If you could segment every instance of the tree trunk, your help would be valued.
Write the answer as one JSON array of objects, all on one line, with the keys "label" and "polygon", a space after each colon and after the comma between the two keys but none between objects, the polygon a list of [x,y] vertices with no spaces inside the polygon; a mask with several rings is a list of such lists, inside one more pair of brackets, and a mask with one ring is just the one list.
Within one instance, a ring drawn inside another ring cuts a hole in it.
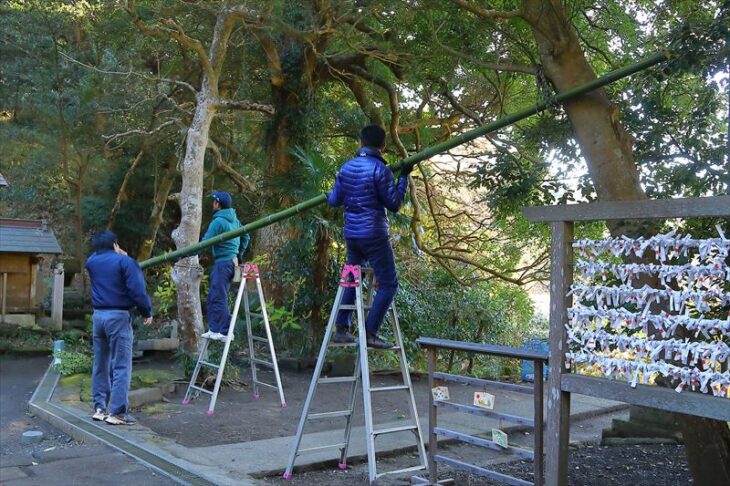
[{"label": "tree trunk", "polygon": [[327,274],[329,255],[329,249],[331,241],[327,228],[323,226],[319,226],[316,234],[312,279],[312,284],[315,295],[315,299],[311,309],[311,324],[313,343],[321,341],[324,331],[326,323],[322,311],[324,303],[330,300],[326,294],[327,286]]},{"label": "tree trunk", "polygon": [[137,261],[142,261],[150,258],[156,241],[156,237],[163,220],[164,212],[170,191],[175,180],[176,172],[176,161],[173,156],[172,160],[167,163],[161,180],[157,187],[153,200],[153,207],[148,222],[149,231],[143,241],[137,257]]},{"label": "tree trunk", "polygon": [[[178,250],[199,242],[202,219],[202,208],[204,161],[210,126],[215,113],[216,90],[206,75],[203,81],[201,89],[197,95],[197,103],[192,122],[187,133],[185,156],[181,167],[182,187],[179,197],[181,216],[180,224],[171,234]],[[177,307],[180,326],[183,351],[191,354],[197,352],[200,335],[203,331],[203,322],[200,298],[200,285],[204,271],[196,255],[181,259],[175,263],[171,276],[177,288]]]},{"label": "tree trunk", "polygon": [[[633,158],[632,146],[633,140],[624,130],[619,121],[618,110],[609,100],[603,89],[565,103],[565,109],[588,166],[589,172],[599,199],[604,200],[638,200],[648,198],[640,184],[638,170]],[[595,73],[586,59],[576,35],[566,17],[561,2],[557,0],[523,0],[523,16],[530,23],[545,72],[557,91],[561,92],[595,78]],[[679,415],[680,422],[687,433],[685,441],[690,468],[697,484],[730,484],[730,432],[727,423],[683,415]],[[612,235],[645,233],[649,229],[639,221],[608,222]]]}]

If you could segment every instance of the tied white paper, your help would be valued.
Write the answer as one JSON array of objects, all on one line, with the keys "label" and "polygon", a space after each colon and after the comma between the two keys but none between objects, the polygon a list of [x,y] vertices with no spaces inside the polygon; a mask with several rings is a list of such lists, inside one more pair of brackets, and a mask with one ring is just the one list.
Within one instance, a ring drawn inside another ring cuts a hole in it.
[{"label": "tied white paper", "polygon": [[[705,314],[730,305],[730,293],[724,291],[730,281],[730,267],[726,266],[725,259],[730,252],[730,242],[718,227],[719,238],[697,240],[688,235],[680,236],[673,232],[648,238],[633,239],[625,237],[602,240],[582,240],[572,243],[578,255],[584,257],[574,266],[582,280],[572,285],[569,293],[577,302],[568,312],[567,332],[570,349],[566,356],[566,365],[583,364],[609,378],[624,378],[633,388],[639,383],[646,384],[661,376],[673,383],[678,393],[688,388],[726,398],[730,387],[730,371],[720,372],[719,364],[730,362],[730,312],[722,319],[707,319]],[[613,263],[595,260],[600,255],[619,257],[631,255],[642,257],[649,249],[659,263]],[[643,274],[657,276],[663,288],[631,286]],[[631,359],[607,353],[612,351],[627,352]],[[669,311],[651,312],[654,304],[659,304]],[[617,285],[607,285],[609,280],[622,282]],[[635,312],[624,307],[636,308]]]}]

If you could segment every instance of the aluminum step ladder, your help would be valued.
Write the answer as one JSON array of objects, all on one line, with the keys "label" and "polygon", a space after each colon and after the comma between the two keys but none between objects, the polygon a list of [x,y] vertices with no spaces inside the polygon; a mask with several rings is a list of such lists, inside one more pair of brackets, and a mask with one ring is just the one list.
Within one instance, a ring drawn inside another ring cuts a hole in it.
[{"label": "aluminum step ladder", "polygon": [[[301,454],[328,449],[340,449],[339,469],[346,469],[347,455],[351,436],[358,385],[361,381],[364,414],[369,478],[370,483],[387,474],[394,474],[418,471],[426,468],[427,459],[403,342],[394,302],[390,306],[386,318],[391,323],[396,346],[388,349],[372,349],[379,352],[396,352],[398,356],[403,385],[379,387],[371,387],[365,327],[366,312],[372,306],[375,290],[377,286],[371,269],[353,265],[344,265],[339,285],[324,337],[296,433],[289,456],[283,479],[291,479],[295,461]],[[419,457],[419,464],[411,467],[378,473],[376,461],[375,439],[380,435],[408,431],[414,434]],[[372,393],[403,391],[407,393],[411,424],[395,427],[377,429],[373,419]],[[311,420],[330,419],[337,417],[345,417],[343,441],[334,444],[305,448],[300,448],[306,423]],[[315,413],[310,412],[318,385],[349,383],[349,409]],[[323,377],[322,372],[328,348],[352,347],[356,349],[356,363],[352,375],[343,377]],[[357,342],[348,344],[340,344],[331,342],[335,327],[336,317],[339,310],[355,310],[354,315],[357,322]],[[356,295],[354,305],[342,305],[344,290],[349,287],[354,287]],[[363,296],[363,281],[367,277],[368,296],[365,304]]]},{"label": "aluminum step ladder", "polygon": [[[243,264],[241,279],[235,301],[228,332],[225,339],[221,341],[203,338],[203,344],[182,403],[187,406],[191,399],[202,393],[210,395],[211,399],[207,415],[213,415],[231,344],[234,337],[235,326],[242,301],[244,306],[254,387],[254,398],[259,399],[259,384],[278,389],[282,407],[286,407],[282,384],[275,352],[258,269],[256,264]],[[215,384],[212,391],[196,384],[198,377],[203,366],[209,367],[217,370]],[[276,386],[258,380],[256,365],[272,367],[276,380]],[[211,341],[223,342],[223,348],[220,362],[216,364],[209,361],[209,349]],[[249,284],[254,281],[261,309],[260,313],[252,312]],[[254,336],[252,330],[252,317],[263,319],[266,337]],[[267,343],[270,361],[255,358],[255,343]]]}]

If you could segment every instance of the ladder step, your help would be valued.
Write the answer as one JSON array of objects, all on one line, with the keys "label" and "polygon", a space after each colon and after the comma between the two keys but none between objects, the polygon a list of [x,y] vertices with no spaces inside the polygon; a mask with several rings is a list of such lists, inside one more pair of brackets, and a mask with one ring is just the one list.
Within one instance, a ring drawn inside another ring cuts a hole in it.
[{"label": "ladder step", "polygon": [[215,368],[220,368],[220,365],[215,364],[210,362],[201,360],[200,363],[200,364]]},{"label": "ladder step", "polygon": [[358,346],[358,342],[348,343],[336,343],[332,341],[330,341],[328,345],[330,347],[354,347]]},{"label": "ladder step", "polygon": [[275,385],[274,385],[256,380],[254,380],[255,383],[259,385],[268,387],[279,390],[277,389],[279,388]]},{"label": "ladder step", "polygon": [[263,319],[264,317],[262,313],[249,312],[249,316]]},{"label": "ladder step", "polygon": [[377,474],[376,479],[382,476],[394,474],[398,474],[417,471],[426,469],[426,465],[420,465],[416,466],[413,466],[405,468],[389,471],[382,472]]},{"label": "ladder step", "polygon": [[251,361],[257,364],[274,368],[274,364],[271,362],[266,361],[255,358],[252,358]]},{"label": "ladder step", "polygon": [[399,346],[392,346],[394,347],[386,348],[374,348],[368,347],[368,351],[400,351],[401,347]]},{"label": "ladder step", "polygon": [[356,380],[355,377],[350,376],[348,377],[340,377],[324,378],[320,378],[318,381],[319,384],[326,383],[340,383],[353,382]]},{"label": "ladder step", "polygon": [[251,338],[254,342],[255,341],[263,342],[268,344],[268,339],[263,337],[255,336],[251,336]]},{"label": "ladder step", "polygon": [[399,432],[416,430],[418,426],[414,425],[406,425],[408,426],[403,426],[388,428],[387,429],[373,430],[372,435],[374,436],[386,434]]},{"label": "ladder step", "polygon": [[191,388],[210,395],[213,395],[213,392],[198,386],[194,385],[190,385]]},{"label": "ladder step", "polygon": [[[357,306],[355,305],[345,305],[343,304],[338,307],[338,311],[341,310],[357,310]],[[368,310],[372,308],[372,305],[363,305],[363,310]]]},{"label": "ladder step", "polygon": [[403,390],[407,390],[410,388],[406,385],[400,385],[396,386],[374,387],[370,387],[370,392],[379,392],[392,391]]},{"label": "ladder step", "polygon": [[302,449],[299,449],[298,454],[309,452],[328,449],[333,448],[342,448],[346,446],[345,442],[334,444],[314,447]]},{"label": "ladder step", "polygon": [[353,413],[349,410],[341,410],[339,411],[326,412],[316,413],[312,413],[308,415],[307,419],[318,419],[345,416],[349,416]]}]

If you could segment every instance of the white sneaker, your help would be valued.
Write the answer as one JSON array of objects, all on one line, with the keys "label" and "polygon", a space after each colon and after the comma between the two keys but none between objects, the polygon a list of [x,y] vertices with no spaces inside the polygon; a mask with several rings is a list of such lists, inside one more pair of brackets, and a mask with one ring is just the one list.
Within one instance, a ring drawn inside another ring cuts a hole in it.
[{"label": "white sneaker", "polygon": [[211,331],[207,331],[201,335],[201,338],[210,339],[211,339],[214,334],[218,334]]},{"label": "white sneaker", "polygon": [[209,339],[214,340],[223,341],[225,340],[227,336],[217,332],[213,333],[209,337]]},{"label": "white sneaker", "polygon": [[108,415],[105,411],[100,408],[97,408],[92,416],[92,419],[96,421],[105,421],[108,416]]}]

